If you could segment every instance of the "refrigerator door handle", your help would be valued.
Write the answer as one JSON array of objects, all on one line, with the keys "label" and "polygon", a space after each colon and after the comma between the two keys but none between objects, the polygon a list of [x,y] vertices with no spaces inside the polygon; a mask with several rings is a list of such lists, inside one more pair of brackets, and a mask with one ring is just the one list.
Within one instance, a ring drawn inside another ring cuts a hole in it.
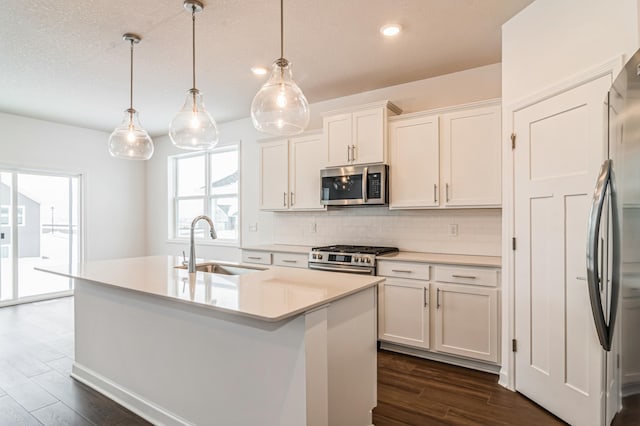
[{"label": "refrigerator door handle", "polygon": [[[607,351],[611,350],[612,329],[615,318],[614,302],[617,297],[617,285],[612,284],[610,319],[609,324],[607,324],[601,298],[598,255],[600,240],[599,236],[602,217],[602,212],[606,197],[607,187],[611,187],[612,165],[611,160],[606,160],[603,164],[600,171],[593,197],[592,205],[590,210],[587,237],[587,280],[592,312],[597,333],[601,346]],[[617,233],[617,216],[615,200],[615,195],[611,189],[611,196],[613,231],[613,244],[614,248],[613,259],[613,275],[619,275],[619,269],[616,268],[618,250],[614,249],[619,239]]]}]

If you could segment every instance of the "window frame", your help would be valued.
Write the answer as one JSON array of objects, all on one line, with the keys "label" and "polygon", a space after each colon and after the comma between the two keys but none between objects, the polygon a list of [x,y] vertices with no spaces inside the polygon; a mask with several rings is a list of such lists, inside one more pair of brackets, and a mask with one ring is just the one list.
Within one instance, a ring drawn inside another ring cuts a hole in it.
[{"label": "window frame", "polygon": [[[180,201],[202,200],[204,214],[210,213],[213,198],[229,198],[236,197],[238,205],[238,216],[236,224],[236,239],[230,239],[220,238],[213,240],[206,238],[196,238],[197,244],[239,247],[241,240],[241,214],[242,210],[241,203],[242,174],[241,167],[241,142],[237,141],[213,148],[209,150],[169,156],[168,161],[169,180],[168,195],[168,208],[169,212],[168,229],[168,242],[181,243],[188,242],[189,238],[178,236],[178,206]],[[212,194],[211,187],[211,158],[213,154],[227,152],[236,150],[238,161],[237,167],[238,173],[238,184],[236,193],[222,195]],[[204,192],[200,195],[191,195],[179,196],[177,193],[179,185],[178,166],[178,161],[187,158],[200,157],[204,156]]]}]

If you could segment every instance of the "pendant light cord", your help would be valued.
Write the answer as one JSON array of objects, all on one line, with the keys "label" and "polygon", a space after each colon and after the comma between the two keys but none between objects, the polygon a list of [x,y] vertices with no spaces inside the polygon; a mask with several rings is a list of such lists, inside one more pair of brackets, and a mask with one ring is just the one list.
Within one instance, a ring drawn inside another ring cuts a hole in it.
[{"label": "pendant light cord", "polygon": [[280,27],[281,37],[281,53],[280,58],[284,60],[284,25],[283,20],[284,22],[283,2],[285,0],[280,0],[281,5],[280,10],[281,29]]},{"label": "pendant light cord", "polygon": [[133,110],[133,57],[134,41],[132,38],[131,42],[130,53],[130,109]]},{"label": "pendant light cord", "polygon": [[196,87],[195,66],[197,65],[195,64],[196,58],[195,31],[195,18],[196,6],[192,4],[192,51],[193,55],[192,60],[192,77],[193,83],[192,88],[195,89]]}]

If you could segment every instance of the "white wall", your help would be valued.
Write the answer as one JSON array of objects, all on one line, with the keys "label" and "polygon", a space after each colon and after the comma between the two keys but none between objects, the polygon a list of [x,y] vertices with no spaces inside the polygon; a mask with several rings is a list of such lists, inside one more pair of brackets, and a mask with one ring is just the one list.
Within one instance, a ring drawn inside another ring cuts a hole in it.
[{"label": "white wall", "polygon": [[637,0],[536,0],[516,16],[503,25],[502,54],[502,91],[503,105],[507,105],[566,80],[584,71],[606,62],[622,54],[629,56],[638,48],[638,36],[637,25],[638,19]]},{"label": "white wall", "polygon": [[87,259],[97,259],[140,256],[146,253],[145,206],[145,163],[111,159],[107,147],[108,133],[101,132],[7,114],[0,113],[0,128],[2,132],[0,139],[0,167],[58,172],[79,173],[83,175],[85,216],[85,251]]},{"label": "white wall", "polygon": [[[333,239],[342,238],[340,242],[390,243],[407,250],[438,251],[460,253],[496,255],[500,253],[500,210],[476,210],[457,213],[430,211],[396,212],[375,208],[336,210],[311,215],[304,213],[273,213],[260,211],[258,207],[259,176],[257,140],[270,137],[256,131],[248,118],[220,125],[221,145],[240,140],[242,144],[242,215],[241,220],[242,246],[272,243],[310,244],[339,242]],[[322,128],[322,112],[386,99],[392,101],[407,113],[500,97],[501,76],[499,63],[478,68],[316,103],[310,106],[312,113],[309,130]],[[156,138],[156,152],[147,167],[148,248],[149,254],[178,253],[186,249],[186,244],[167,243],[167,156],[181,152],[173,147],[167,137]],[[197,256],[239,260],[240,250],[204,245],[198,247]],[[449,222],[442,217],[453,214],[460,227],[459,237],[444,239],[443,235]],[[314,236],[303,233],[310,218],[318,224],[318,231]],[[393,225],[381,227],[385,217],[393,217]],[[249,224],[257,224],[257,232],[249,232]],[[349,232],[339,234],[334,230],[349,228]],[[367,223],[366,228],[349,225]]]}]

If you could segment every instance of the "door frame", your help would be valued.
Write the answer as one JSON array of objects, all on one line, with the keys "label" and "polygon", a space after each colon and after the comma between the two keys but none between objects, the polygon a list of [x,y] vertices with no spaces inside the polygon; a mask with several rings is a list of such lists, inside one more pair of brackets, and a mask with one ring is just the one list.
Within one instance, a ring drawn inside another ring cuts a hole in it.
[{"label": "door frame", "polygon": [[[86,209],[85,202],[86,198],[85,187],[86,176],[82,172],[61,170],[32,168],[0,163],[0,171],[6,172],[12,174],[12,194],[11,192],[13,215],[15,213],[17,198],[17,192],[13,190],[17,182],[17,174],[33,174],[47,176],[70,178],[78,178],[77,201],[78,206],[76,211],[78,226],[78,248],[77,263],[82,263],[85,258],[86,236],[85,228],[86,220]],[[13,298],[9,300],[0,301],[0,308],[15,305],[59,298],[73,295],[73,288],[67,290],[38,295],[27,296],[20,298]],[[17,230],[13,226],[11,230],[12,236],[12,256],[14,260],[14,264],[12,270],[12,282],[14,297],[17,293],[17,267],[18,245],[13,242],[17,242]],[[73,268],[70,263],[69,268]]]},{"label": "door frame", "polygon": [[512,240],[515,236],[515,183],[514,154],[512,147],[511,135],[514,131],[514,119],[516,112],[607,75],[611,75],[612,80],[622,69],[624,65],[624,55],[619,55],[614,58],[594,67],[518,100],[503,106],[502,113],[502,212],[502,280],[501,284],[502,304],[501,328],[502,332],[501,351],[501,366],[498,383],[514,392],[516,388],[515,365],[515,354],[512,350],[512,341],[515,337],[515,320],[516,316],[515,295],[515,255],[512,246]]}]

